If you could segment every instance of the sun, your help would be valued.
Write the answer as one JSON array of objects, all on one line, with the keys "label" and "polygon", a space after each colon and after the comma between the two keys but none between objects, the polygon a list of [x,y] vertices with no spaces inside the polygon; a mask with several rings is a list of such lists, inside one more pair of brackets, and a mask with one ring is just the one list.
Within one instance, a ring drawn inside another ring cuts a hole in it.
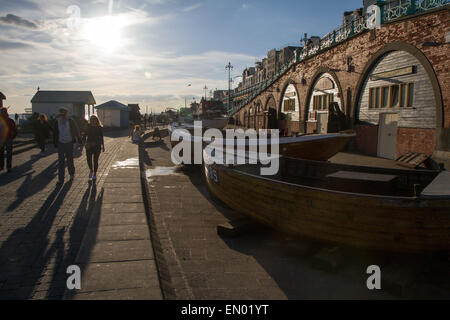
[{"label": "sun", "polygon": [[125,24],[123,17],[115,16],[104,16],[106,17],[91,18],[86,24],[83,32],[86,39],[97,47],[101,50],[107,53],[111,53],[115,51],[122,44],[122,40],[121,33],[122,29]]}]

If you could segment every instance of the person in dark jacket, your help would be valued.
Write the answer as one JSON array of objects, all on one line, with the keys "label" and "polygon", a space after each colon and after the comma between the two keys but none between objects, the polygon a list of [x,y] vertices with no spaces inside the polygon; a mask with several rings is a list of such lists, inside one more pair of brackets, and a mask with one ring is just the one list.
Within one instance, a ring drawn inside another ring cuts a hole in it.
[{"label": "person in dark jacket", "polygon": [[72,180],[74,178],[75,172],[73,153],[74,142],[77,142],[80,147],[81,143],[81,138],[79,129],[75,121],[68,117],[68,110],[62,107],[56,117],[56,122],[54,126],[54,144],[58,151],[58,173],[59,179],[58,184],[62,184],[64,182],[65,170],[65,164],[67,160],[68,171]]},{"label": "person in dark jacket", "polygon": [[6,151],[6,157],[7,173],[11,172],[12,164],[13,140],[17,135],[17,130],[16,125],[13,119],[9,118],[7,108],[1,108],[0,111],[0,171],[4,170],[5,162],[5,149]]},{"label": "person in dark jacket", "polygon": [[96,115],[92,115],[90,118],[89,123],[83,137],[83,141],[86,141],[86,152],[87,162],[90,170],[89,179],[95,181],[96,181],[96,177],[98,168],[98,162],[101,151],[105,152],[103,132],[102,125],[100,121]]},{"label": "person in dark jacket", "polygon": [[47,120],[47,116],[45,114],[41,114],[40,113],[39,118],[36,122],[34,127],[35,131],[35,138],[38,145],[42,152],[38,155],[44,156],[45,154],[46,141],[49,137],[52,130],[51,126],[50,125]]}]

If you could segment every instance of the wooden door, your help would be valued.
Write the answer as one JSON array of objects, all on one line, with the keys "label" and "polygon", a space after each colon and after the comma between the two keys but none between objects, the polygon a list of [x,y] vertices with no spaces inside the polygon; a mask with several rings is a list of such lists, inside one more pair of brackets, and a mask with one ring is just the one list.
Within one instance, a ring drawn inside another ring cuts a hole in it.
[{"label": "wooden door", "polygon": [[394,113],[380,113],[379,118],[378,148],[378,157],[395,160],[397,151],[397,138],[398,118],[398,114]]},{"label": "wooden door", "polygon": [[317,116],[318,125],[317,129],[317,133],[320,134],[325,134],[327,133],[328,125],[328,113],[318,113]]}]

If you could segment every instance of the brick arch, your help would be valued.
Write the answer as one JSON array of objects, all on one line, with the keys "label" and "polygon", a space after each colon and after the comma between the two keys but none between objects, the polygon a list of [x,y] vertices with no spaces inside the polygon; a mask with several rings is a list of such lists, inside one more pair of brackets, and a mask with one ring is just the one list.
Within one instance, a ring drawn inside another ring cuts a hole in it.
[{"label": "brick arch", "polygon": [[307,92],[306,98],[304,101],[304,106],[303,104],[304,110],[305,128],[305,132],[307,131],[306,124],[306,119],[308,119],[309,106],[311,97],[313,93],[314,87],[319,78],[324,74],[328,74],[332,77],[336,84],[338,89],[342,105],[340,106],[343,112],[345,112],[345,99],[340,81],[337,75],[333,70],[328,67],[321,67],[319,68],[318,68],[313,77],[310,85]]},{"label": "brick arch", "polygon": [[292,78],[288,78],[284,83],[282,87],[279,104],[278,105],[278,111],[277,109],[278,114],[281,113],[284,95],[286,90],[287,90],[287,87],[291,84],[294,86],[297,96],[299,103],[300,109],[301,111],[301,105],[300,93],[298,89],[297,84]]},{"label": "brick arch", "polygon": [[255,104],[255,127],[257,130],[260,129],[264,129],[266,125],[265,122],[265,118],[263,109],[263,105],[261,99],[258,99]]},{"label": "brick arch", "polygon": [[269,103],[271,99],[273,99],[274,103],[275,101],[274,106],[276,110],[276,100],[273,94],[270,94],[267,98],[265,104],[264,110],[268,110],[269,108]]},{"label": "brick arch", "polygon": [[[265,104],[264,110],[267,111],[267,114],[265,126],[266,129],[274,129],[278,128],[278,124],[277,122],[278,118],[277,109],[277,105],[275,96],[271,93],[267,98]],[[269,104],[272,100],[273,102],[273,113],[271,113],[270,109]]]},{"label": "brick arch", "polygon": [[262,107],[263,105],[260,99],[258,99],[255,103],[255,114],[257,114],[257,113],[262,111]]},{"label": "brick arch", "polygon": [[386,45],[371,57],[366,64],[357,83],[355,99],[352,104],[351,117],[351,123],[354,125],[357,118],[358,107],[361,96],[364,83],[375,65],[387,54],[396,51],[403,51],[408,53],[415,57],[422,65],[427,73],[432,85],[435,99],[436,111],[436,149],[450,151],[450,129],[444,128],[444,111],[442,93],[438,78],[434,69],[431,63],[423,52],[413,45],[403,42],[394,42]]}]

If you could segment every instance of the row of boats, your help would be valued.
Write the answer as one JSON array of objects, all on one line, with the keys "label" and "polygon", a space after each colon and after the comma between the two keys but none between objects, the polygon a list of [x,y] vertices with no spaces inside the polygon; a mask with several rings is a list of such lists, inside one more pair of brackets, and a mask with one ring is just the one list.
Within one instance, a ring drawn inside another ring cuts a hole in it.
[{"label": "row of boats", "polygon": [[[262,164],[253,164],[248,161],[242,164],[213,163],[210,154],[203,149],[203,170],[207,185],[212,194],[233,209],[258,222],[283,232],[320,241],[384,251],[425,252],[448,251],[450,247],[450,172],[443,170],[425,170],[395,169],[338,164],[326,161],[342,150],[354,136],[352,133],[334,134],[281,138],[279,142],[280,153],[279,158],[280,168],[275,175],[265,176],[261,174]],[[207,144],[202,137],[195,137],[193,127],[172,125],[169,129],[169,134],[178,128],[190,133],[182,138],[194,143],[196,138],[202,138],[204,148]],[[173,140],[172,147],[179,143]],[[245,148],[249,148],[249,141]]]}]

